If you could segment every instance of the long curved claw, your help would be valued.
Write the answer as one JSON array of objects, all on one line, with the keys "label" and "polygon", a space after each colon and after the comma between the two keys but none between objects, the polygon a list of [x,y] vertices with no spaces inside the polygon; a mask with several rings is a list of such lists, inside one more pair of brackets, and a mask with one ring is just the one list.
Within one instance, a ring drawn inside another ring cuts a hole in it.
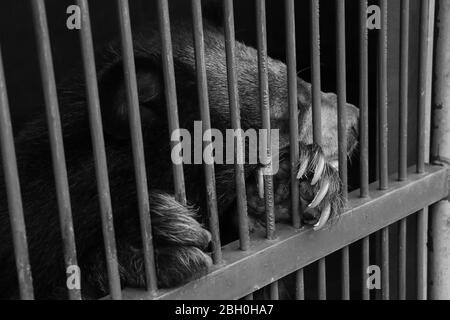
[{"label": "long curved claw", "polygon": [[297,178],[298,180],[302,178],[305,174],[309,163],[309,160],[305,160],[307,161],[304,161],[301,165],[297,174]]},{"label": "long curved claw", "polygon": [[318,162],[316,169],[314,173],[313,180],[312,178],[311,185],[313,186],[317,183],[322,175],[323,172],[325,167],[325,160],[323,156],[321,156]]},{"label": "long curved claw", "polygon": [[331,210],[330,202],[329,204],[328,202],[321,214],[319,221],[313,226],[314,231],[317,231],[323,228],[327,222],[330,216]]},{"label": "long curved claw", "polygon": [[314,208],[318,206],[324,198],[328,191],[330,184],[329,180],[325,180],[321,185],[320,189],[312,201],[308,206],[308,208]]}]

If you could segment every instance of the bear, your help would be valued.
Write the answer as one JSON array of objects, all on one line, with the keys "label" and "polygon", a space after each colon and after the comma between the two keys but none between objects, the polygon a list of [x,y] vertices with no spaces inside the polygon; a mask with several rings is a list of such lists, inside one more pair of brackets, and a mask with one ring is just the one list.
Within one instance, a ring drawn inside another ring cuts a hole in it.
[{"label": "bear", "polygon": [[[208,272],[212,262],[208,250],[212,236],[205,227],[207,215],[204,177],[202,165],[184,165],[187,204],[178,203],[174,195],[170,141],[161,60],[161,42],[158,28],[151,28],[133,36],[136,71],[142,126],[158,284],[161,289],[179,286]],[[132,158],[122,54],[119,40],[107,45],[97,59],[97,72],[107,160],[121,283],[123,287],[145,287],[142,246],[133,162]],[[39,299],[53,299],[66,298],[66,278],[48,133],[45,114],[41,112],[32,116],[15,139],[35,297]],[[101,223],[84,82],[79,75],[69,79],[59,92],[61,118],[78,261],[82,276],[82,296],[87,299],[96,299],[106,296],[109,292]],[[335,93],[321,93],[323,139],[320,146],[313,143],[311,85],[298,77],[298,108],[300,161],[298,165],[298,177],[302,207],[311,206],[302,216],[305,224],[313,226],[323,225],[342,210],[342,187],[335,164],[338,158],[337,127],[337,99]],[[172,24],[172,42],[180,127],[192,132],[194,121],[200,121],[198,102],[192,26],[188,23],[178,22]],[[222,131],[231,128],[224,35],[220,28],[206,23],[204,29],[207,80],[212,128]],[[280,169],[274,178],[276,191],[289,185],[289,118],[287,76],[287,67],[283,62],[268,58],[268,68],[271,126],[279,131],[279,143]],[[259,100],[257,50],[236,41],[236,68],[242,130],[261,128],[261,113]],[[0,192],[0,299],[18,298],[18,288],[5,188],[1,182]],[[215,165],[217,195],[222,239],[232,239],[236,233],[234,221],[236,196],[233,165]],[[262,225],[263,200],[259,198],[255,177],[260,167],[256,164],[244,164],[249,216],[254,222],[250,226]],[[346,104],[347,118],[348,155],[352,153],[357,143],[359,111],[354,105]],[[276,198],[276,222],[285,222],[290,214],[288,208],[289,189]]]}]

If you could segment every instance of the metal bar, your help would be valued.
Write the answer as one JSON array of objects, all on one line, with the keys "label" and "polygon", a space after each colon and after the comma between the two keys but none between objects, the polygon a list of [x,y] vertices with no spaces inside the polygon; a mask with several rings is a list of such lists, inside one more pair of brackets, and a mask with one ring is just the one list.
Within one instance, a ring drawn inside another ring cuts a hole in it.
[{"label": "metal bar", "polygon": [[426,70],[427,76],[426,83],[431,84],[426,87],[425,108],[425,128],[424,126],[425,142],[424,150],[425,152],[424,159],[426,163],[430,163],[431,137],[431,126],[432,94],[433,89],[432,82],[433,84],[434,50],[434,43],[435,21],[436,5],[435,0],[429,0],[428,32],[427,33],[428,37],[427,46],[427,63]]},{"label": "metal bar", "polygon": [[[428,74],[433,71],[428,69],[428,46],[429,38],[428,34],[429,22],[429,0],[421,0],[421,7],[420,30],[419,86],[417,132],[417,173],[423,173],[425,169],[425,161],[426,129],[427,125],[425,123],[426,118],[427,94],[431,89],[431,82],[428,81]],[[417,231],[418,240],[417,249],[417,287],[418,289],[417,298],[424,301],[427,297],[427,243],[428,221],[428,208],[424,208],[418,212]]]},{"label": "metal bar", "polygon": [[[277,229],[277,242],[266,241],[260,234],[252,235],[252,249],[245,253],[239,250],[239,240],[223,247],[223,258],[229,263],[224,267],[215,267],[208,275],[173,290],[161,291],[157,298],[162,299],[235,299],[239,297],[243,297],[312,263],[323,257],[367,236],[416,212],[420,209],[448,196],[447,184],[449,175],[446,168],[428,166],[425,174],[419,175],[415,174],[415,167],[409,169],[409,180],[405,182],[399,182],[396,174],[390,177],[390,190],[385,191],[379,190],[377,182],[370,185],[371,198],[360,198],[358,189],[349,194],[348,209],[339,217],[339,223],[334,224],[332,228],[319,231],[314,231],[308,228],[299,230],[287,225],[280,224]],[[124,293],[125,298],[142,299],[152,298],[147,293],[137,290],[127,289]],[[217,290],[217,288],[226,288],[226,290]]]},{"label": "metal bar", "polygon": [[[161,51],[164,80],[165,95],[167,106],[167,110],[169,126],[169,132],[171,133],[179,131],[179,121],[177,101],[175,76],[172,47],[168,1],[166,0],[157,0],[157,7],[159,26],[161,37],[162,51]],[[186,196],[184,176],[182,163],[173,163],[173,173],[175,197],[181,204],[186,205]],[[175,147],[180,141],[180,137],[177,139],[171,139],[171,148]]]},{"label": "metal bar", "polygon": [[[196,66],[198,90],[200,112],[203,128],[203,136],[206,132],[210,132],[211,126],[206,70],[205,53],[203,26],[201,0],[191,0],[192,9],[194,42],[195,46]],[[219,225],[219,220],[216,189],[214,164],[205,163],[204,166],[207,200],[209,228],[212,235],[212,253],[214,264],[220,264],[222,259]],[[212,138],[209,134],[204,140],[203,149],[208,148],[212,142]]]},{"label": "metal bar", "polygon": [[[320,54],[320,32],[319,9],[319,0],[311,0],[310,4],[311,16],[311,55],[312,89],[312,102],[313,124],[313,137],[314,143],[321,145],[322,140],[321,115],[321,99]],[[325,258],[319,259],[318,268],[318,278],[319,300],[326,300],[326,279],[325,275],[326,271],[326,265]]]},{"label": "metal bar", "polygon": [[270,295],[270,299],[273,300],[279,300],[279,291],[278,282],[276,281],[269,285]]},{"label": "metal bar", "polygon": [[295,23],[295,7],[294,0],[285,0],[286,32],[287,71],[288,81],[288,100],[290,120],[290,169],[291,167],[290,176],[291,206],[293,227],[298,228],[301,226],[299,186],[296,176],[297,176],[297,168],[299,161],[298,114],[297,87],[296,54]]},{"label": "metal bar", "polygon": [[369,181],[368,136],[369,136],[368,129],[368,40],[367,17],[367,0],[360,1],[359,14],[359,80],[360,83],[359,88],[360,123],[360,182],[360,197],[368,197]]},{"label": "metal bar", "polygon": [[420,30],[420,41],[419,74],[418,110],[417,129],[417,173],[424,173],[425,163],[425,116],[426,110],[425,110],[427,102],[426,99],[426,93],[431,87],[431,83],[427,83],[427,72],[432,70],[427,70],[428,33],[428,24],[429,4],[428,0],[421,0],[421,7]]},{"label": "metal bar", "polygon": [[[44,0],[34,0],[31,2],[36,36],[41,76],[43,87],[51,151],[55,183],[61,232],[63,243],[65,267],[78,266],[77,259],[75,241],[69,190],[61,124],[58,101],[49,35]],[[77,289],[68,291],[70,299],[81,299],[81,292]]]},{"label": "metal bar", "polygon": [[[436,19],[435,42],[435,62],[433,78],[433,94],[432,115],[433,119],[431,147],[431,158],[432,162],[443,166],[448,169],[450,165],[450,120],[450,79],[450,29],[450,2],[446,0],[439,0],[436,6],[437,10]],[[431,299],[440,300],[450,300],[450,223],[450,198],[448,195],[446,199],[435,204],[431,208],[431,228],[429,245],[430,272],[430,282],[429,293]],[[435,11],[431,11],[432,15]]]},{"label": "metal bar", "polygon": [[399,300],[406,300],[406,258],[407,248],[406,244],[407,228],[407,219],[403,219],[399,222],[398,239],[398,288]]},{"label": "metal bar", "polygon": [[417,217],[417,282],[417,289],[418,287],[417,298],[419,300],[427,300],[427,279],[428,261],[427,257],[428,249],[427,251],[428,229],[428,207],[425,207],[418,212]]},{"label": "metal bar", "polygon": [[362,285],[361,289],[362,293],[362,299],[365,300],[370,300],[370,292],[367,283],[367,275],[368,268],[370,264],[370,238],[371,237],[367,236],[366,237],[362,239]]},{"label": "metal bar", "polygon": [[266,133],[262,135],[264,139],[263,140],[262,145],[266,150],[266,158],[264,163],[265,169],[269,169],[269,172],[264,175],[264,192],[266,216],[266,237],[269,239],[275,239],[275,220],[274,205],[273,186],[272,163],[271,135],[270,132],[271,128],[270,117],[269,85],[268,78],[268,71],[266,17],[266,13],[265,0],[256,0],[256,23],[257,37],[258,59],[259,87],[259,93],[261,109],[262,128]]},{"label": "metal bar", "polygon": [[149,197],[143,142],[137,85],[136,74],[130,16],[128,0],[117,0],[119,17],[123,60],[123,69],[126,88],[126,92],[128,107],[133,158],[137,191],[138,205],[143,247],[146,285],[151,294],[155,294],[157,286],[154,252],[152,237]]},{"label": "metal bar", "polygon": [[17,164],[12,126],[11,122],[7,92],[1,51],[0,47],[0,143],[6,190],[12,233],[15,258],[19,287],[20,297],[24,300],[30,300],[34,299],[33,287],[31,269],[29,261],[29,257],[21,193]]},{"label": "metal bar", "polygon": [[347,126],[346,103],[346,51],[345,47],[346,43],[345,32],[345,0],[336,0],[336,62],[337,68],[336,72],[337,76],[336,80],[337,86],[338,125],[339,172],[340,177],[342,184],[342,189],[343,197],[346,201],[348,190],[347,167]]},{"label": "metal bar", "polygon": [[327,293],[326,286],[326,257],[322,258],[318,261],[318,300],[326,300]]},{"label": "metal bar", "polygon": [[[338,113],[338,138],[339,160],[339,173],[342,184],[342,190],[344,201],[347,202],[348,190],[347,167],[347,128],[346,124],[347,120],[346,111],[346,52],[345,47],[346,43],[345,34],[345,0],[337,0],[336,3],[336,59],[337,69],[336,73]],[[349,249],[350,247],[344,247],[342,251],[342,268],[341,273],[342,297],[345,301],[350,299]]]},{"label": "metal bar", "polygon": [[[227,61],[228,91],[230,103],[231,119],[232,128],[237,132],[235,148],[235,155],[244,154],[244,144],[241,130],[241,116],[239,102],[238,84],[236,70],[235,42],[234,33],[234,25],[233,0],[223,0],[225,35],[225,42]],[[248,250],[250,243],[250,239],[248,230],[247,199],[245,192],[245,182],[244,167],[241,161],[235,161],[236,196],[237,198],[237,207],[239,218],[239,237],[241,244],[241,250]]]},{"label": "metal bar", "polygon": [[313,121],[313,138],[315,143],[321,145],[322,136],[321,131],[321,83],[320,50],[320,33],[319,10],[319,0],[310,0],[311,18],[311,66],[312,88],[312,99]]},{"label": "metal bar", "polygon": [[387,109],[388,105],[387,88],[387,0],[380,0],[381,20],[381,30],[379,30],[378,41],[378,91],[379,95],[378,99],[379,107],[378,105],[379,119],[378,137],[379,149],[379,186],[381,190],[386,190],[388,187],[388,144],[387,146],[388,138],[388,116]]},{"label": "metal bar", "polygon": [[382,270],[381,274],[382,278],[381,280],[382,284],[382,291],[381,295],[383,300],[389,300],[390,296],[389,270],[389,226],[381,230],[381,264]]},{"label": "metal bar", "polygon": [[341,277],[341,295],[343,300],[350,300],[350,262],[349,247],[347,246],[342,249],[342,261],[341,266],[342,264]]},{"label": "metal bar", "polygon": [[402,0],[401,5],[401,26],[400,35],[401,39],[400,66],[400,91],[399,114],[399,160],[398,165],[399,169],[399,180],[407,180],[407,159],[408,145],[407,141],[408,131],[408,75],[409,53],[409,0]]},{"label": "metal bar", "polygon": [[298,269],[300,270],[296,271],[296,300],[305,300],[305,290],[304,277],[304,273],[303,269]]}]

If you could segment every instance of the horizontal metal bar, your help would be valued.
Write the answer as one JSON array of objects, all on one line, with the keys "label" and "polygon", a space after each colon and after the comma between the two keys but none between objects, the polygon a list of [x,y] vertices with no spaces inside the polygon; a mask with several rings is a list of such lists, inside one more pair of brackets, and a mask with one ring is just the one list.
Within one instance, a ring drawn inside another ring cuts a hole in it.
[{"label": "horizontal metal bar", "polygon": [[[415,167],[409,169],[409,180],[403,182],[397,181],[397,175],[391,176],[388,190],[379,190],[377,182],[370,185],[371,198],[359,198],[359,189],[349,194],[348,210],[342,214],[338,221],[331,226],[320,231],[316,232],[308,228],[298,229],[282,224],[277,226],[277,241],[268,241],[264,239],[265,234],[254,235],[249,250],[245,252],[240,250],[238,240],[223,248],[223,260],[228,265],[221,267],[216,267],[207,275],[176,289],[159,291],[158,299],[236,299],[255,291],[344,247],[394,223],[421,209],[446,197],[448,193],[447,187],[448,173],[446,168],[427,165],[425,174],[415,174]],[[152,297],[141,290],[125,289],[123,298],[130,299],[151,299]]]}]

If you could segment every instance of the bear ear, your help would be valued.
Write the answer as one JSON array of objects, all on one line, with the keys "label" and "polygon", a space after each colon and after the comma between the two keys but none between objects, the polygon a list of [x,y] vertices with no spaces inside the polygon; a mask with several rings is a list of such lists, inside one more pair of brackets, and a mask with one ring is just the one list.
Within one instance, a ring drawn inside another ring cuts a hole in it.
[{"label": "bear ear", "polygon": [[[127,85],[124,79],[122,64],[120,63],[103,74],[99,79],[99,85],[103,124],[104,130],[106,134],[119,139],[125,139],[130,136],[129,117],[129,110],[127,92]],[[152,68],[140,66],[136,63],[136,75],[141,121],[143,130],[153,126],[161,121],[161,106],[164,105],[164,95],[161,75]]]}]

